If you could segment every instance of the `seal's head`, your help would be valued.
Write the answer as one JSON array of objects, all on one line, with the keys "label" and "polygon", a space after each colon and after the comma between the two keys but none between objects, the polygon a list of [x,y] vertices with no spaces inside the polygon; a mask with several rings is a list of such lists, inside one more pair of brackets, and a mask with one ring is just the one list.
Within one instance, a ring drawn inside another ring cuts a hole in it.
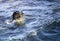
[{"label": "seal's head", "polygon": [[23,17],[23,12],[15,11],[12,16],[13,16],[13,20]]},{"label": "seal's head", "polygon": [[25,18],[23,16],[23,12],[15,11],[12,16],[13,16],[13,20],[15,20],[16,24],[21,25],[25,24]]}]

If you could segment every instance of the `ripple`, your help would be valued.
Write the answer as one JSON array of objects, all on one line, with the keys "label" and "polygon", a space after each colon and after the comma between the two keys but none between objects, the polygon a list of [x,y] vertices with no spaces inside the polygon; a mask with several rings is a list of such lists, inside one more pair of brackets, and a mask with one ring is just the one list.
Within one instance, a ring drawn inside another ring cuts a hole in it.
[{"label": "ripple", "polygon": [[[10,0],[8,1],[7,1],[3,3],[0,4],[0,17],[1,15],[0,20],[0,40],[5,41],[51,41],[55,40],[53,41],[59,40],[60,37],[58,37],[60,33],[60,31],[59,33],[60,29],[59,26],[60,28],[59,24],[60,26],[59,22],[60,24],[59,20],[60,22],[59,18],[60,20],[59,14],[60,16],[59,11],[60,11],[59,8],[60,7],[59,3],[55,2],[42,1],[32,0],[26,1],[28,0],[16,0],[18,1],[14,0],[12,2],[8,2],[12,0]],[[25,26],[19,26],[15,25],[15,23],[16,22],[12,21],[12,13],[16,10],[23,11],[24,15],[25,17],[26,15],[27,20]],[[57,40],[56,38],[57,36]]]}]

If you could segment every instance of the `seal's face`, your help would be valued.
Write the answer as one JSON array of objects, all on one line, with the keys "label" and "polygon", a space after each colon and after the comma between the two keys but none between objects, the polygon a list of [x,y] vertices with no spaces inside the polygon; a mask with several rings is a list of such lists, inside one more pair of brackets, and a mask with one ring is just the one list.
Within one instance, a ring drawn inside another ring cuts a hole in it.
[{"label": "seal's face", "polygon": [[16,18],[14,19],[18,19],[22,17],[23,16],[20,12],[18,15],[17,13],[14,17]]}]

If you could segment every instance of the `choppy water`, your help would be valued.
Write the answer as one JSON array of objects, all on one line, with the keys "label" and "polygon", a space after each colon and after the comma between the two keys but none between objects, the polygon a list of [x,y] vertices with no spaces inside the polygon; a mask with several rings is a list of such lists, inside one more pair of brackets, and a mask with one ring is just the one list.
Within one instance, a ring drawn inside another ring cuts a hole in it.
[{"label": "choppy water", "polygon": [[[60,4],[58,0],[52,1],[54,0],[50,1],[52,0],[46,0],[48,1],[44,0],[12,0],[14,1],[10,0],[4,0],[6,1],[2,0],[0,2],[0,41],[60,41]],[[22,11],[23,11],[24,15],[33,15],[29,17],[26,18],[28,18],[24,27],[20,26],[19,27],[15,25],[14,25],[13,21],[12,23],[8,21],[11,21],[12,19],[12,15],[15,10]]]}]

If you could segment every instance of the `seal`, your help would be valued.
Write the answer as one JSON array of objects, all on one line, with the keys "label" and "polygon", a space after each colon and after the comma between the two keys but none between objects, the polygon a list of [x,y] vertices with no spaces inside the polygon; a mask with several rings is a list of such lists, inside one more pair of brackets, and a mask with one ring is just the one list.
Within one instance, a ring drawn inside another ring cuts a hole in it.
[{"label": "seal", "polygon": [[12,16],[14,17],[12,17],[15,22],[17,25],[21,25],[21,26],[25,24],[25,19],[23,14],[25,14],[23,12],[15,11]]}]

